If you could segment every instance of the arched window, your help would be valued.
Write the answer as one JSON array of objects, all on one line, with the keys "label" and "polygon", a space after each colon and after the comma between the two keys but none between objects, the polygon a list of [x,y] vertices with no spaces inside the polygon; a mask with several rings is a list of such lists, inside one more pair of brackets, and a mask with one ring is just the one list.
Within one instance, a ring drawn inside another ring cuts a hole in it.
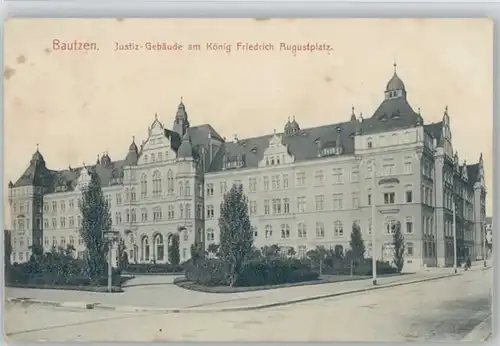
[{"label": "arched window", "polygon": [[172,194],[174,190],[174,181],[172,169],[167,172],[167,190],[169,194]]},{"label": "arched window", "polygon": [[136,201],[136,192],[135,187],[132,187],[131,190],[131,201]]},{"label": "arched window", "polygon": [[158,170],[153,173],[153,196],[160,196],[162,192],[162,188],[161,175],[159,171]]},{"label": "arched window", "polygon": [[179,182],[179,196],[184,196],[184,187],[183,182]]},{"label": "arched window", "polygon": [[185,183],[185,196],[190,196],[191,194],[190,187],[190,183],[191,182],[187,181]]},{"label": "arched window", "polygon": [[155,250],[156,260],[159,261],[163,261],[164,257],[164,245],[163,236],[160,234],[156,234],[154,240]]},{"label": "arched window", "polygon": [[341,221],[335,221],[334,226],[334,237],[343,237],[344,234],[343,229],[343,225]]},{"label": "arched window", "polygon": [[306,225],[303,223],[299,223],[298,226],[298,237],[301,238],[307,238],[307,232]]},{"label": "arched window", "polygon": [[140,180],[140,186],[141,194],[141,198],[145,198],[147,195],[147,176],[146,174],[142,174]]},{"label": "arched window", "polygon": [[125,201],[129,201],[130,199],[130,192],[129,188],[126,188],[125,191]]},{"label": "arched window", "polygon": [[186,216],[185,214],[186,219],[192,218],[191,217],[191,205],[188,203],[187,202],[185,208],[185,212]]},{"label": "arched window", "polygon": [[150,253],[149,240],[147,236],[145,234],[141,239],[141,261],[149,261]]}]

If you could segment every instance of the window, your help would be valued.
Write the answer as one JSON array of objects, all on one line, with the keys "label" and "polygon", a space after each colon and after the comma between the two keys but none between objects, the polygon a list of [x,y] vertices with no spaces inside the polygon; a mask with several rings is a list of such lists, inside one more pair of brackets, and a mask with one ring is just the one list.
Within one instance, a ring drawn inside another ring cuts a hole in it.
[{"label": "window", "polygon": [[152,183],[153,181],[153,192],[152,190],[153,196],[160,196],[162,192],[162,185],[161,174],[159,171],[155,171],[153,174]]},{"label": "window", "polygon": [[147,210],[146,208],[142,208],[141,211],[141,220],[142,222],[146,222],[148,219],[148,215]]},{"label": "window", "polygon": [[359,180],[359,168],[358,166],[354,166],[352,169],[351,174],[351,182],[358,182]]},{"label": "window", "polygon": [[335,221],[334,224],[334,237],[343,237],[344,234],[343,229],[343,225],[341,221]]},{"label": "window", "polygon": [[324,181],[324,174],[322,170],[319,170],[315,172],[315,184],[318,185],[323,185]]},{"label": "window", "polygon": [[390,192],[388,193],[384,193],[384,204],[394,204],[395,202],[395,194],[394,192]]},{"label": "window", "polygon": [[81,216],[77,216],[77,224],[79,228],[82,224],[82,221]]},{"label": "window", "polygon": [[283,174],[283,188],[286,188],[284,189],[288,188],[288,174]]},{"label": "window", "polygon": [[224,182],[220,182],[220,191],[222,195],[226,193],[227,191],[227,184],[224,180]]},{"label": "window", "polygon": [[289,214],[290,212],[290,199],[288,198],[284,198],[283,201],[283,209],[285,214]]},{"label": "window", "polygon": [[396,229],[396,225],[397,223],[395,219],[390,218],[386,220],[385,225],[385,233],[390,235],[394,234]]},{"label": "window", "polygon": [[210,241],[214,241],[215,238],[214,231],[212,228],[208,228],[210,229],[207,229],[206,237],[207,239],[205,240]]},{"label": "window", "polygon": [[392,164],[384,164],[382,168],[382,175],[387,176],[394,175],[395,173],[395,164],[391,163]]},{"label": "window", "polygon": [[190,183],[190,181],[186,181],[185,184],[185,196],[191,196]]},{"label": "window", "polygon": [[66,221],[65,217],[61,217],[60,220],[60,226],[61,228],[65,228],[66,226]]},{"label": "window", "polygon": [[290,238],[290,228],[288,224],[282,224],[281,227],[281,237],[282,239],[286,239]]},{"label": "window", "polygon": [[408,174],[412,173],[412,165],[411,158],[409,159],[405,158],[404,165],[404,173]]},{"label": "window", "polygon": [[272,226],[270,225],[266,225],[265,228],[265,238],[267,239],[272,238]]},{"label": "window", "polygon": [[75,221],[74,216],[70,216],[69,219],[69,225],[70,227],[74,227],[75,225]]},{"label": "window", "polygon": [[413,243],[407,243],[406,246],[406,252],[407,256],[413,256],[414,251],[413,250],[414,248]]},{"label": "window", "polygon": [[131,190],[131,201],[135,201],[137,200],[135,187],[132,187]]},{"label": "window", "polygon": [[269,179],[268,177],[264,177],[263,180],[263,187],[265,191],[269,190]]},{"label": "window", "polygon": [[66,210],[66,206],[65,201],[60,201],[60,207],[61,211],[65,212],[64,211]]},{"label": "window", "polygon": [[279,175],[275,175],[273,176],[272,177],[272,188],[273,190],[280,189],[280,177]]},{"label": "window", "polygon": [[343,208],[343,194],[333,194],[333,210],[342,210]]},{"label": "window", "polygon": [[306,173],[304,172],[299,172],[296,174],[297,186],[303,186],[305,185],[306,177]]},{"label": "window", "polygon": [[136,210],[137,209],[133,208],[131,210],[131,222],[135,222],[137,221],[136,214]]},{"label": "window", "polygon": [[405,202],[408,203],[412,203],[413,201],[412,191],[411,188],[412,188],[411,185],[406,185],[405,188]]},{"label": "window", "polygon": [[254,215],[257,214],[257,202],[255,201],[250,201],[249,204],[249,211],[250,215]]},{"label": "window", "polygon": [[153,220],[156,221],[161,220],[162,218],[162,212],[161,207],[158,206],[153,208]]},{"label": "window", "polygon": [[63,247],[65,247],[66,243],[66,240],[64,236],[61,236],[60,241],[60,245]]},{"label": "window", "polygon": [[174,179],[172,170],[169,170],[167,173],[167,193],[169,194],[173,194],[174,190]]},{"label": "window", "polygon": [[272,200],[272,206],[273,214],[281,214],[281,199],[277,198],[276,198]]},{"label": "window", "polygon": [[55,212],[53,213],[57,212],[57,203],[58,202],[54,201],[52,203],[52,212]]},{"label": "window", "polygon": [[352,205],[353,209],[355,209],[359,208],[359,193],[357,192],[353,192],[352,195]]},{"label": "window", "polygon": [[120,225],[122,221],[121,218],[121,213],[119,212],[115,212],[115,223],[116,225]]},{"label": "window", "polygon": [[149,261],[150,257],[150,249],[149,240],[147,236],[143,236],[141,239],[141,258],[140,256],[141,261]]},{"label": "window", "polygon": [[301,213],[306,211],[306,197],[297,197],[297,212]]},{"label": "window", "polygon": [[369,149],[373,148],[373,144],[372,139],[370,136],[368,139],[367,137],[367,146]]},{"label": "window", "polygon": [[249,191],[252,192],[256,192],[256,188],[257,182],[256,178],[249,178]]},{"label": "window", "polygon": [[413,232],[413,222],[411,217],[406,217],[405,221],[406,223],[406,227],[405,232],[408,234],[412,234]]},{"label": "window", "polygon": [[324,224],[321,222],[316,222],[316,237],[319,238],[323,238],[324,236]]},{"label": "window", "polygon": [[44,219],[44,228],[47,229],[49,228],[49,220],[48,219]]},{"label": "window", "polygon": [[264,199],[264,213],[265,215],[269,215],[270,213],[270,202],[267,198],[265,201]]},{"label": "window", "polygon": [[214,206],[212,205],[208,205],[207,208],[207,217],[208,219],[212,219],[214,216]]},{"label": "window", "polygon": [[342,184],[343,182],[343,169],[341,168],[336,168],[332,169],[332,183],[335,184]]},{"label": "window", "polygon": [[303,223],[299,223],[298,226],[298,233],[297,233],[299,238],[303,238],[303,239],[307,238],[307,229],[305,224]]},{"label": "window", "polygon": [[[49,205],[46,201],[43,205],[43,210],[44,212],[48,212],[49,210]],[[13,211],[16,212],[16,203],[13,203]]]},{"label": "window", "polygon": [[316,211],[320,211],[324,210],[324,195],[318,195],[316,196],[315,197],[315,201]]},{"label": "window", "polygon": [[140,188],[141,198],[145,198],[147,195],[147,178],[146,174],[142,174],[140,180]]},{"label": "window", "polygon": [[167,212],[167,213],[168,220],[173,220],[175,216],[174,210],[174,206],[172,205],[168,205]]},{"label": "window", "polygon": [[73,236],[69,236],[69,243],[70,245],[74,245],[75,241],[74,242],[74,237]]}]

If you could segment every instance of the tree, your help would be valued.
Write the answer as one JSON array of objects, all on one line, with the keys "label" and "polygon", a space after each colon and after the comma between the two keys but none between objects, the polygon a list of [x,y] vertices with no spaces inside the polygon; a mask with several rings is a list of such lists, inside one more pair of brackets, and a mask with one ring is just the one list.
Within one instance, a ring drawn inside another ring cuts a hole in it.
[{"label": "tree", "polygon": [[117,260],[118,268],[121,269],[126,268],[124,267],[128,265],[128,255],[126,251],[126,247],[125,242],[123,238],[120,238],[117,245]]},{"label": "tree", "polygon": [[180,257],[179,236],[178,234],[174,234],[170,236],[169,240],[169,247],[168,252],[169,262],[173,265],[179,265],[180,261]]},{"label": "tree", "polygon": [[82,225],[79,231],[85,243],[88,254],[86,259],[88,267],[88,272],[91,278],[95,279],[104,275],[107,267],[107,262],[106,257],[108,246],[102,232],[110,229],[111,223],[111,219],[108,202],[104,198],[102,191],[101,184],[98,174],[93,170],[89,170],[90,177],[90,181],[87,187],[82,190],[82,201],[80,208],[82,215]]},{"label": "tree", "polygon": [[228,277],[230,286],[234,286],[238,280],[241,269],[244,261],[248,258],[252,251],[253,241],[253,229],[248,214],[248,204],[241,185],[234,184],[229,192],[225,195],[222,203],[219,221],[220,237],[220,257],[228,272]]},{"label": "tree", "polygon": [[262,246],[261,251],[262,256],[266,257],[267,258],[275,258],[280,257],[280,251],[281,251],[279,246],[275,244],[271,245]]},{"label": "tree", "polygon": [[214,256],[214,257],[218,255],[219,247],[219,245],[214,243],[210,243],[207,248],[207,252],[212,256]]},{"label": "tree", "polygon": [[4,229],[4,256],[5,256],[4,260],[4,264],[7,268],[11,263],[12,244],[11,242],[11,231]]},{"label": "tree", "polygon": [[357,223],[353,223],[352,227],[351,238],[349,243],[351,248],[351,251],[352,259],[356,261],[360,261],[364,259],[365,249],[365,247],[360,228],[358,224]]},{"label": "tree", "polygon": [[397,222],[393,236],[393,249],[394,251],[393,256],[394,263],[399,273],[400,272],[401,272],[403,268],[404,264],[404,252],[405,250],[404,237],[401,231],[401,226],[400,222]]},{"label": "tree", "polygon": [[196,264],[199,260],[204,258],[205,252],[201,243],[196,243],[191,245],[190,250],[191,258],[194,264]]}]

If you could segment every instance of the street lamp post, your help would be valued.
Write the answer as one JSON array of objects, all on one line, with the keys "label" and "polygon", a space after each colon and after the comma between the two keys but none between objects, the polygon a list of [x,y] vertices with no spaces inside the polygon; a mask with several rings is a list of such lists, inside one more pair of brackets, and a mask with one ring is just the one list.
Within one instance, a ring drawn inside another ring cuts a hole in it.
[{"label": "street lamp post", "polygon": [[109,231],[104,231],[104,236],[108,243],[108,292],[111,293],[112,291],[112,248],[113,242],[117,239],[118,231],[108,230]]},{"label": "street lamp post", "polygon": [[457,243],[456,224],[456,205],[454,200],[453,203],[453,250],[454,261],[453,263],[455,275],[457,272]]},{"label": "street lamp post", "polygon": [[372,184],[371,203],[372,231],[371,229],[372,241],[372,265],[373,285],[376,285],[377,283],[376,251],[376,232],[375,234],[376,229],[375,225],[376,211],[376,203],[375,205],[376,200],[375,195],[376,197],[375,166],[375,158],[373,158],[371,162]]},{"label": "street lamp post", "polygon": [[483,266],[486,267],[487,265],[487,259],[486,242],[486,230],[484,226],[484,222],[481,222],[481,228],[483,236]]}]

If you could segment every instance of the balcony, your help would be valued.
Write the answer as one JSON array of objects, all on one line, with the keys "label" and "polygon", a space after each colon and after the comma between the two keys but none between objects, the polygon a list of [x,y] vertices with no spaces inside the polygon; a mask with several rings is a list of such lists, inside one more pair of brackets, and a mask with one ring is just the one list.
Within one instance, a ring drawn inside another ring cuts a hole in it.
[{"label": "balcony", "polygon": [[400,204],[380,204],[376,206],[377,210],[382,214],[392,214],[400,212],[401,206]]}]

